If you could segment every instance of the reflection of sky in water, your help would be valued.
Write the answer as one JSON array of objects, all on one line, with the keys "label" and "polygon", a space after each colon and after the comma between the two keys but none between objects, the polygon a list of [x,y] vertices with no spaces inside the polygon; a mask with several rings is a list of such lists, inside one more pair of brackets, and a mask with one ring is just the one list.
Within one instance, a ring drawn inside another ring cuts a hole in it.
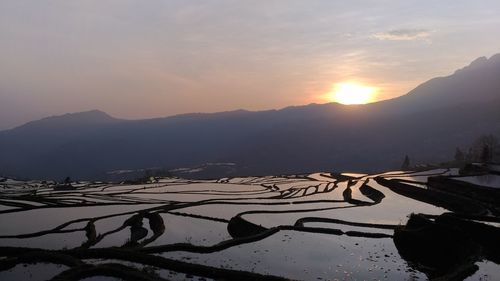
[{"label": "reflection of sky in water", "polygon": [[493,175],[489,174],[487,175],[476,176],[464,177],[454,178],[454,179],[474,184],[489,187],[500,188],[500,176],[498,175]]},{"label": "reflection of sky in water", "polygon": [[87,240],[84,232],[70,232],[72,233],[53,234],[49,234],[36,237],[19,239],[15,238],[0,238],[0,246],[21,247],[29,247],[46,249],[59,250],[66,248],[72,248],[77,247]]},{"label": "reflection of sky in water", "polygon": [[282,276],[293,279],[308,280],[331,280],[335,278],[349,280],[407,280],[413,277],[419,277],[425,279],[422,273],[414,272],[399,255],[393,243],[391,238],[375,239],[299,232],[293,231],[281,231],[263,240],[250,244],[245,244],[227,249],[218,253],[204,254],[195,254],[184,252],[176,252],[161,254],[165,257],[171,257],[182,260],[188,260],[219,267],[227,267],[235,269],[250,270],[258,273]]},{"label": "reflection of sky in water", "polygon": [[367,227],[354,226],[337,223],[319,222],[306,222],[305,221],[304,226],[309,227],[327,228],[334,229],[339,229],[345,232],[350,231],[355,231],[369,233],[378,233],[392,235],[395,231],[391,229],[386,229]]},{"label": "reflection of sky in water", "polygon": [[36,232],[53,228],[69,221],[82,218],[82,217],[89,218],[121,213],[144,209],[152,208],[160,205],[150,204],[147,205],[138,204],[134,205],[99,206],[79,207],[55,208],[38,209],[6,214],[2,214],[0,218],[2,223],[1,230],[2,235],[13,235]]},{"label": "reflection of sky in water", "polygon": [[[307,204],[307,206],[293,207],[299,210],[297,213],[275,214],[253,214],[245,215],[244,218],[255,223],[270,227],[280,225],[293,225],[298,218],[305,217],[318,217],[333,218],[358,222],[388,224],[401,224],[405,223],[409,214],[413,213],[440,214],[446,211],[446,209],[408,198],[393,192],[387,188],[377,183],[373,180],[370,180],[368,185],[383,193],[385,196],[381,203],[370,206],[356,206],[349,208],[342,208],[330,210],[307,212],[300,212],[300,209],[307,209],[331,207],[339,207],[346,206],[346,203],[322,203],[322,205],[312,204]],[[358,192],[355,188],[352,193]],[[259,210],[260,208],[254,208]]]},{"label": "reflection of sky in water", "polygon": [[473,275],[463,280],[466,281],[472,281],[481,280],[488,281],[499,280],[497,279],[496,279],[500,273],[500,270],[499,265],[489,261],[481,261],[483,262],[478,262],[475,264],[479,266],[479,270]]},{"label": "reflection of sky in water", "polygon": [[[159,276],[167,280],[174,281],[183,281],[187,280],[194,281],[211,281],[215,279],[213,279],[176,272],[165,269],[160,268],[151,266],[146,266],[142,264],[138,263],[119,260],[111,259],[85,259],[84,261],[89,264],[96,265],[110,263],[120,264],[126,266],[142,270],[152,271]],[[124,279],[122,279],[111,277],[96,276],[80,279],[80,281],[121,281]]]},{"label": "reflection of sky in water", "polygon": [[47,264],[38,263],[36,264],[18,264],[13,268],[9,270],[5,271],[0,271],[0,280],[5,281],[23,281],[21,280],[42,281],[48,280],[61,272],[69,269],[68,267],[63,265]]},{"label": "reflection of sky in water", "polygon": [[194,245],[200,245],[207,246],[216,244],[225,240],[231,239],[231,238],[227,231],[227,227],[226,223],[195,218],[180,216],[169,214],[161,214],[162,217],[166,226],[165,232],[149,246],[155,246],[178,243],[190,243]]}]

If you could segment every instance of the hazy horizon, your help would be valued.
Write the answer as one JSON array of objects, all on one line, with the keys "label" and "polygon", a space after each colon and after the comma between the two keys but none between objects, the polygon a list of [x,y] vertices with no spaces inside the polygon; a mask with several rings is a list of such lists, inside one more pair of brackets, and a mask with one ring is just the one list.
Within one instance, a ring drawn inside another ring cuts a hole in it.
[{"label": "hazy horizon", "polygon": [[118,118],[137,119],[169,116],[184,113],[230,111],[239,109],[260,110],[283,108],[288,106],[330,102],[333,89],[341,83],[353,83],[373,89],[372,102],[402,96],[421,83],[436,76],[447,76],[481,56],[489,57],[499,52],[500,38],[494,35],[500,33],[500,1],[404,1],[352,1],[345,3],[326,1],[274,1],[250,2],[212,1],[151,1],[146,4],[134,1],[1,1],[0,9],[0,130],[11,128],[27,122],[49,116],[98,109]]}]

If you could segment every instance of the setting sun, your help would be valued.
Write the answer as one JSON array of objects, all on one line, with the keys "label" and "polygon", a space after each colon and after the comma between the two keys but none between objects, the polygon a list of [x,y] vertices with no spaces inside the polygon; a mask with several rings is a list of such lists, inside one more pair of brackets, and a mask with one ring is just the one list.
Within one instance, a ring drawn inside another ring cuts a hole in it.
[{"label": "setting sun", "polygon": [[353,104],[365,104],[373,101],[375,92],[376,92],[376,88],[362,85],[356,83],[347,82],[343,83],[337,83],[331,95],[331,100],[339,103],[348,105]]}]

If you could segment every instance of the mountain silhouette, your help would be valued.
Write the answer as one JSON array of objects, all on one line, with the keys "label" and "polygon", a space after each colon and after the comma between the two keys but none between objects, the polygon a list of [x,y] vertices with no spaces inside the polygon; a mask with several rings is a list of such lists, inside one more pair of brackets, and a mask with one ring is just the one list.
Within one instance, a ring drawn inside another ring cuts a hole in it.
[{"label": "mountain silhouette", "polygon": [[116,123],[122,120],[111,117],[111,116],[106,113],[98,110],[93,110],[91,111],[82,112],[76,113],[70,113],[58,116],[47,117],[40,120],[29,122],[19,127],[15,128],[15,131],[25,131],[30,133],[34,130],[42,131],[47,130],[47,131],[52,130],[57,131],[71,129],[73,126],[78,128],[98,126],[103,125]]},{"label": "mountain silhouette", "polygon": [[[425,163],[445,161],[452,158],[456,147],[466,147],[479,135],[487,133],[500,134],[500,54],[488,59],[480,58],[449,76],[431,79],[403,96],[366,105],[316,104],[288,107],[284,109],[252,112],[242,110],[207,114],[201,113],[142,120],[123,120],[114,118],[101,111],[92,111],[45,118],[13,129],[0,132],[0,174],[28,178],[44,178],[105,179],[111,171],[155,168],[174,169],[185,167],[206,167],[206,163],[231,163],[230,175],[244,175],[298,173],[314,171],[350,170],[371,172],[399,168],[406,154],[412,161]],[[198,174],[207,177],[223,176],[229,171],[212,169],[210,173]]]}]

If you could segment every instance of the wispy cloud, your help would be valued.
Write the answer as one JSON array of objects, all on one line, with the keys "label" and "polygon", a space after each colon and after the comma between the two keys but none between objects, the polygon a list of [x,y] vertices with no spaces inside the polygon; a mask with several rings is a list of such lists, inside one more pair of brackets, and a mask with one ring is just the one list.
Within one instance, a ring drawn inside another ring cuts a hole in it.
[{"label": "wispy cloud", "polygon": [[401,41],[429,40],[427,39],[430,37],[431,31],[424,29],[399,29],[393,30],[387,32],[377,33],[373,35],[373,37],[380,40]]}]

